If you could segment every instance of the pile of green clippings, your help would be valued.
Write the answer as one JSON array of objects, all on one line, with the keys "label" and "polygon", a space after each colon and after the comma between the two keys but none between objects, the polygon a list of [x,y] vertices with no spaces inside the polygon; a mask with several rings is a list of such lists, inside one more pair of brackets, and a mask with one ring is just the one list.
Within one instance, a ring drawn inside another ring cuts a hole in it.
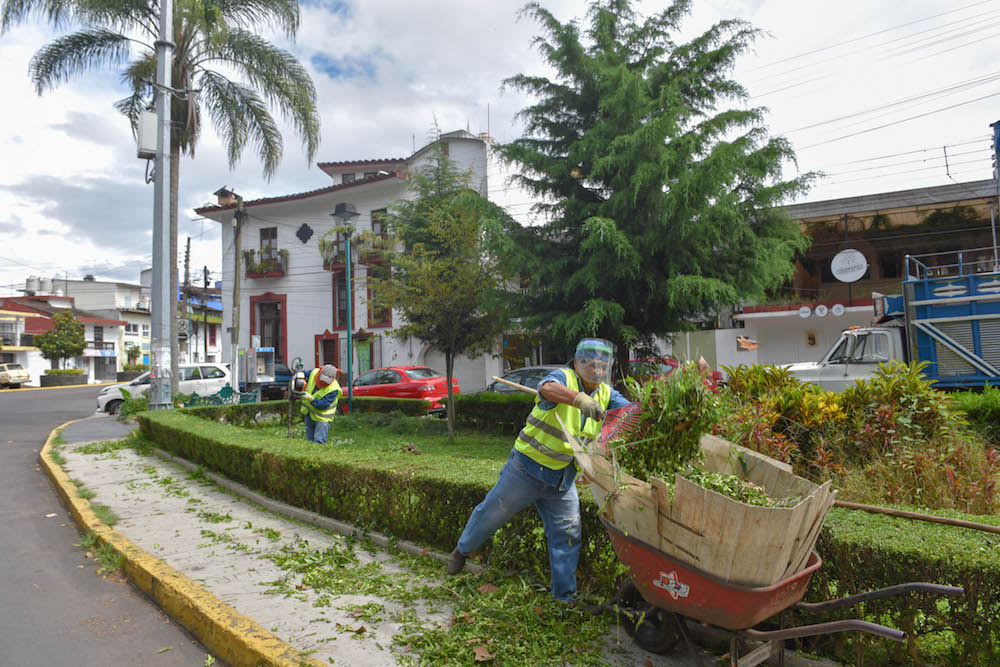
[{"label": "pile of green clippings", "polygon": [[607,445],[614,453],[614,461],[620,470],[644,481],[653,476],[665,481],[671,489],[675,473],[698,485],[749,505],[775,507],[794,503],[788,499],[770,499],[763,488],[736,475],[710,472],[698,467],[701,457],[700,439],[718,422],[721,415],[721,407],[716,397],[706,385],[704,377],[693,362],[677,368],[672,374],[640,382],[631,377],[626,380],[628,390],[638,404],[639,419],[620,431]]}]

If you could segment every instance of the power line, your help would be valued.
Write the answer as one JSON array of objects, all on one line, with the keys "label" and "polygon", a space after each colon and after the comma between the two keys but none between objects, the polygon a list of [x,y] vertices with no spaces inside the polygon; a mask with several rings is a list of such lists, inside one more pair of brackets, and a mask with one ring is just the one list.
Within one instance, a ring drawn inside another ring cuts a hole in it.
[{"label": "power line", "polygon": [[804,150],[831,143],[878,130],[945,111],[976,102],[998,96],[1000,92],[996,92],[983,96],[951,105],[938,109],[895,121],[857,132],[845,135],[828,140],[812,144],[800,148],[797,150]]},{"label": "power line", "polygon": [[[892,158],[907,155],[934,150],[939,150],[941,146],[930,147],[890,154],[859,159],[838,163],[834,163],[828,166],[842,166]],[[983,138],[973,139],[946,145],[948,147],[956,147],[968,145],[985,141],[990,141],[990,137],[981,137]]]},{"label": "power line", "polygon": [[781,134],[789,134],[822,126],[865,115],[918,100],[937,97],[950,93],[957,92],[1000,80],[1000,72],[999,72],[963,81],[940,88],[860,111],[847,114],[830,119],[813,123],[790,130]]},{"label": "power line", "polygon": [[989,3],[992,0],[981,0],[981,1],[958,8],[888,28],[816,49],[804,52],[797,55],[784,58],[760,66],[749,71],[756,71],[761,69],[765,69],[774,65],[798,59],[810,55],[823,52],[831,49],[860,41],[875,36],[920,23],[929,20],[968,9],[974,7]]},{"label": "power line", "polygon": [[[853,173],[872,171],[892,168],[896,168],[913,164],[918,164],[933,161],[945,161],[943,154],[941,155],[903,161],[871,166],[863,167],[825,174],[831,176]],[[976,154],[980,154],[984,151],[988,151],[988,148],[984,147],[982,149],[970,151],[965,151],[951,154],[951,157],[958,157]],[[940,151],[942,147],[937,147],[936,150]],[[944,163],[936,166],[943,167]],[[983,157],[990,157],[989,154]]]},{"label": "power line", "polygon": [[[941,40],[930,37],[902,46],[911,47],[904,51],[898,51],[899,47],[889,49],[889,53],[880,60],[874,60],[870,57],[863,59],[863,66],[867,69],[887,62],[903,55],[929,49],[938,44],[959,39],[968,35],[1000,25],[1000,23],[990,23],[985,19],[973,30]],[[834,61],[846,59],[862,59],[865,52],[876,49],[881,45],[875,45],[853,52],[834,57],[821,62],[813,63],[770,75],[757,81],[748,82],[748,87],[752,87],[765,83],[774,83],[795,72],[821,66],[829,65]],[[751,96],[751,99],[759,99],[777,93],[807,85],[842,74],[843,72],[832,73],[828,70],[818,75],[808,74],[808,78],[783,82],[777,87]],[[975,40],[926,56],[930,57],[985,40]],[[910,64],[926,59],[922,57],[909,60],[905,63]],[[968,25],[956,30],[967,29]],[[986,14],[995,13],[996,9]]]}]

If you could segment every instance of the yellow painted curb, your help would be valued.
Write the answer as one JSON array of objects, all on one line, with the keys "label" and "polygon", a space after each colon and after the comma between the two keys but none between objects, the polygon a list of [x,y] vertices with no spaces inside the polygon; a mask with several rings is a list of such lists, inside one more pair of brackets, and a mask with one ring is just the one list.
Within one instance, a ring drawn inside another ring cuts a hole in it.
[{"label": "yellow painted curb", "polygon": [[214,655],[233,665],[245,665],[283,667],[301,666],[320,667],[323,663],[302,654],[266,630],[253,619],[240,613],[161,560],[144,552],[119,533],[99,520],[88,501],[76,496],[76,487],[58,464],[51,460],[52,442],[66,426],[82,420],[72,420],[58,427],[51,432],[40,454],[40,461],[55,486],[58,495],[83,532],[93,532],[101,544],[110,544],[123,558],[123,570],[132,582],[175,620],[195,635]]},{"label": "yellow painted curb", "polygon": [[27,387],[23,386],[15,389],[11,388],[8,388],[0,390],[0,395],[7,393],[26,391],[50,390],[95,387],[100,387],[120,384],[124,383],[116,381],[114,382],[107,382],[103,383],[67,385],[47,387]]}]

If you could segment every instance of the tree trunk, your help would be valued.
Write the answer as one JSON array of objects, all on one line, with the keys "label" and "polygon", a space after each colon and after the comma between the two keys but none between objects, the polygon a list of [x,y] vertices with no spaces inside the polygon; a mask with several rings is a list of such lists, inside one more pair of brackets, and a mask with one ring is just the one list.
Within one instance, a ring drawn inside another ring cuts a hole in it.
[{"label": "tree trunk", "polygon": [[445,352],[446,363],[447,401],[446,412],[447,416],[449,441],[453,441],[455,433],[456,408],[454,401],[453,385],[452,381],[454,365],[454,354],[451,350]]},{"label": "tree trunk", "polygon": [[180,148],[179,143],[172,139],[170,155],[170,244],[169,258],[170,262],[170,281],[169,332],[171,356],[171,367],[170,371],[171,385],[171,396],[179,392],[179,345],[177,335],[176,322],[178,315],[178,269],[177,260],[178,214],[179,178]]},{"label": "tree trunk", "polygon": [[629,347],[622,338],[617,338],[612,341],[615,346],[615,353],[617,364],[617,372],[612,378],[612,385],[618,384],[619,386],[624,387],[624,379],[630,375],[630,365],[629,360],[630,352]]}]

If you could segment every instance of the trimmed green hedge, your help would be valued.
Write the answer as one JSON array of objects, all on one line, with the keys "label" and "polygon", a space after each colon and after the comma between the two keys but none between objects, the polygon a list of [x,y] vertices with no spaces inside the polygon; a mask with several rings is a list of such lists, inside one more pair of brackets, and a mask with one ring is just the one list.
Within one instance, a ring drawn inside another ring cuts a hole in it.
[{"label": "trimmed green hedge", "polygon": [[[275,413],[286,414],[288,407],[288,399],[244,404],[185,408],[185,412],[206,419],[244,425],[249,423],[258,412],[265,415]],[[419,399],[400,399],[376,397],[354,397],[353,408],[356,413],[390,412],[399,411],[408,416],[422,416],[428,414],[429,402]],[[338,405],[341,413],[347,414],[347,398],[340,398]],[[297,402],[293,409],[296,420],[301,421],[302,417]]]},{"label": "trimmed green hedge", "polygon": [[[354,412],[366,413],[377,412],[390,412],[399,411],[408,416],[422,416],[427,415],[430,407],[430,402],[420,399],[411,399],[380,397],[353,397],[352,402]],[[348,410],[348,401],[347,397],[340,397],[338,406],[342,414],[346,414]]]},{"label": "trimmed green hedge", "polygon": [[76,375],[82,375],[86,373],[85,369],[80,369],[75,368],[71,369],[48,369],[44,371],[45,375],[59,376]]},{"label": "trimmed green hedge", "polygon": [[955,406],[966,413],[969,422],[982,436],[987,443],[1000,448],[1000,388],[994,387],[988,387],[981,392],[957,392],[952,395]]},{"label": "trimmed green hedge", "polygon": [[493,432],[516,435],[524,425],[527,417],[531,411],[535,401],[534,396],[524,393],[504,394],[493,392],[481,392],[476,394],[456,395],[456,423],[464,427]]},{"label": "trimmed green hedge", "polygon": [[[485,445],[424,445],[420,457],[406,451],[398,438],[383,438],[368,444],[320,447],[299,439],[286,439],[199,418],[217,407],[142,413],[138,418],[144,432],[161,447],[229,477],[271,497],[364,527],[446,551],[452,550],[472,510],[492,486],[509,450],[504,440],[494,437]],[[820,601],[911,581],[926,581],[965,587],[969,594],[961,601],[910,595],[825,614],[786,613],[785,623],[798,625],[844,618],[864,618],[908,631],[913,639],[902,645],[849,632],[820,639],[809,648],[853,663],[862,654],[866,664],[912,664],[917,661],[960,665],[1000,663],[1000,535],[835,508],[826,522],[817,547],[825,563],[812,580],[806,600]],[[480,551],[495,565],[513,570],[532,570],[544,577],[547,559],[542,527],[536,512],[522,512]],[[620,566],[597,516],[597,507],[588,491],[580,493],[584,542],[578,574],[580,588],[609,598]],[[998,517],[968,517],[972,520],[1000,525]],[[962,517],[961,513],[941,511],[942,515]],[[259,408],[266,403],[228,409]],[[413,424],[437,425],[437,420]],[[363,423],[353,431],[363,433]]]},{"label": "trimmed green hedge", "polygon": [[[821,620],[861,617],[908,632],[908,640],[904,645],[856,634],[828,639],[838,657],[847,658],[862,645],[869,664],[911,664],[1000,665],[1000,535],[990,533],[838,508],[832,509],[816,546],[825,563],[812,579],[806,600],[818,601],[914,581],[965,587],[966,598],[941,598],[912,594],[827,614]],[[933,514],[1000,526],[1000,516],[972,516],[949,510],[925,511]],[[816,622],[817,614],[799,614],[793,624]]]}]

